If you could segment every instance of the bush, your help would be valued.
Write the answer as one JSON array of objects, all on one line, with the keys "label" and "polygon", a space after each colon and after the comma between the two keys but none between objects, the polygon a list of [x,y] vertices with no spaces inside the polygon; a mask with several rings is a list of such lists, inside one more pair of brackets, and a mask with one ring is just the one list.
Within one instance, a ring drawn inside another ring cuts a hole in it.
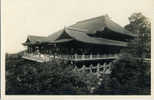
[{"label": "bush", "polygon": [[72,71],[72,69],[73,67],[62,61],[60,62],[54,62],[56,61],[45,63],[39,63],[26,60],[23,59],[19,56],[14,56],[7,55],[6,58],[6,94],[86,94],[89,92],[87,88],[87,84],[85,82],[84,83],[83,76],[77,74]]},{"label": "bush", "polygon": [[96,93],[99,94],[109,94],[126,95],[130,94],[131,95],[141,95],[141,94],[145,95],[150,94],[150,63],[145,62],[139,59],[137,59],[133,57],[129,54],[123,54],[120,58],[113,63],[112,73],[111,73],[110,77],[106,78],[102,83],[101,87],[96,90]]}]

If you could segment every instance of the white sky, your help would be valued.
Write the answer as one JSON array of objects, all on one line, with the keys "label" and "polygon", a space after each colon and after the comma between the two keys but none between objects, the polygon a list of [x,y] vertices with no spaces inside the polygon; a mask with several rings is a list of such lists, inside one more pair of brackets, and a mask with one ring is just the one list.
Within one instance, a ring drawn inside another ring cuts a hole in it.
[{"label": "white sky", "polygon": [[2,19],[4,23],[1,25],[5,25],[4,26],[5,42],[6,52],[13,53],[18,52],[24,49],[23,45],[22,44],[26,39],[28,35],[35,35],[46,36],[58,30],[75,23],[75,22],[89,18],[100,16],[106,14],[110,16],[112,20],[123,26],[127,24],[128,24],[128,18],[132,13],[137,12],[141,12],[146,16],[150,18],[152,18],[152,12],[154,9],[152,10],[152,7],[154,7],[154,0],[5,0],[5,8],[3,12],[4,18]]}]

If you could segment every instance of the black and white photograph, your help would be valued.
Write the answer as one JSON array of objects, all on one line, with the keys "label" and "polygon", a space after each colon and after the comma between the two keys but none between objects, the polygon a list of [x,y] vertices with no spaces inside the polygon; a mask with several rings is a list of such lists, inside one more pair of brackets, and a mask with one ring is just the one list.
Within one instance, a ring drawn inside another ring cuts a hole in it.
[{"label": "black and white photograph", "polygon": [[3,20],[4,26],[4,53],[5,66],[1,66],[5,69],[4,81],[5,85],[5,95],[41,95],[56,96],[54,95],[63,96],[67,95],[74,96],[106,96],[137,96],[152,96],[151,87],[151,31],[152,9],[152,5],[154,5],[154,1],[150,0],[6,0],[4,7],[5,15]]}]

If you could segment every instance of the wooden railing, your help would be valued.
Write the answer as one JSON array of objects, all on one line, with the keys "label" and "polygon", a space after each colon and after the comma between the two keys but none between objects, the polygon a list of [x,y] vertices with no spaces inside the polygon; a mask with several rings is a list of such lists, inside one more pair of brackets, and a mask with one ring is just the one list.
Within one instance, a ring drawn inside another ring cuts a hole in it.
[{"label": "wooden railing", "polygon": [[33,60],[33,61],[42,62],[47,62],[51,60],[50,58],[52,57],[49,57],[49,55],[40,54],[28,53],[25,52],[23,56],[24,59]]},{"label": "wooden railing", "polygon": [[49,61],[53,59],[57,59],[70,60],[75,61],[88,60],[92,60],[107,59],[114,59],[118,58],[118,54],[114,54],[104,55],[106,54],[102,55],[98,55],[100,54],[95,55],[89,54],[91,55],[83,55],[85,54],[81,55],[76,54],[72,55],[55,55],[57,56],[47,54],[43,54],[37,53],[38,54],[33,53],[29,53],[25,52],[23,56],[23,58],[27,59],[31,60],[29,59],[35,60],[39,62],[45,62]]},{"label": "wooden railing", "polygon": [[91,55],[93,54],[87,55],[82,54],[84,55],[79,55],[75,54],[73,55],[61,55],[55,56],[55,58],[72,60],[78,61],[79,60],[91,60],[104,59],[114,59],[118,58],[118,54],[114,54],[104,55],[106,54],[102,55],[97,54],[99,55]]}]

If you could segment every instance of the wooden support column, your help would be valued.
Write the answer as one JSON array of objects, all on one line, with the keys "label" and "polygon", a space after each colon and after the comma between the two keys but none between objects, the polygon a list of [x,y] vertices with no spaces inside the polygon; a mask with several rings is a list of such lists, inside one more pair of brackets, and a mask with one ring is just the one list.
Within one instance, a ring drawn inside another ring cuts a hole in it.
[{"label": "wooden support column", "polygon": [[30,53],[32,53],[31,46],[29,48]]},{"label": "wooden support column", "polygon": [[84,60],[85,59],[85,55],[83,53],[82,55],[82,59]]},{"label": "wooden support column", "polygon": [[27,51],[29,54],[29,46],[27,46]]},{"label": "wooden support column", "polygon": [[28,46],[28,53],[30,53],[30,46]]},{"label": "wooden support column", "polygon": [[76,57],[78,56],[76,52],[75,54],[74,57],[75,55],[75,60],[79,59]]},{"label": "wooden support column", "polygon": [[89,67],[90,73],[92,73],[92,69],[93,65],[91,63],[90,65],[90,69]]},{"label": "wooden support column", "polygon": [[82,67],[82,71],[85,72],[85,67],[87,66],[83,65]]},{"label": "wooden support column", "polygon": [[92,53],[90,53],[90,59],[94,58],[92,57]]}]

